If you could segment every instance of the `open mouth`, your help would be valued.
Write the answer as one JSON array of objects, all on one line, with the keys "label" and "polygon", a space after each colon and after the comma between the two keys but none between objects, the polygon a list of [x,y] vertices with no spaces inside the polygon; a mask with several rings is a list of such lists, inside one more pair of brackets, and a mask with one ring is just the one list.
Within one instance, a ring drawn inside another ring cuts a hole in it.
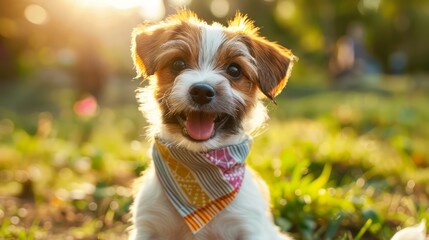
[{"label": "open mouth", "polygon": [[210,139],[214,137],[219,129],[228,121],[229,115],[221,113],[217,113],[200,111],[193,111],[185,113],[184,112],[175,116],[181,126],[183,135],[194,141],[205,141]]}]

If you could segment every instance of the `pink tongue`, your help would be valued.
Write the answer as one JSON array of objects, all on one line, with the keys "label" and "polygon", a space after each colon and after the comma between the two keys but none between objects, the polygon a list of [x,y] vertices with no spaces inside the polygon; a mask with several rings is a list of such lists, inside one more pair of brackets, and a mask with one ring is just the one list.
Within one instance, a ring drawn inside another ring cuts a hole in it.
[{"label": "pink tongue", "polygon": [[192,112],[187,115],[186,123],[185,124],[187,132],[190,137],[195,140],[205,140],[209,139],[212,135],[214,130],[214,114],[212,113],[200,112]]}]

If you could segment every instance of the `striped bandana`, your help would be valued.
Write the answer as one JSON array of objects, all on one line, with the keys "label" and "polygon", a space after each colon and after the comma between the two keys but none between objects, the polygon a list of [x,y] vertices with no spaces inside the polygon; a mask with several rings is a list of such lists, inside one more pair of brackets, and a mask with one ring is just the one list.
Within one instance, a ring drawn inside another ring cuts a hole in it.
[{"label": "striped bandana", "polygon": [[191,231],[195,234],[232,202],[241,187],[245,171],[245,160],[250,150],[251,140],[249,139],[239,144],[208,151],[209,152],[195,152],[187,150],[184,148],[168,145],[160,141],[159,139],[155,139],[155,143],[153,149],[153,158],[157,175],[170,201],[184,219]]}]

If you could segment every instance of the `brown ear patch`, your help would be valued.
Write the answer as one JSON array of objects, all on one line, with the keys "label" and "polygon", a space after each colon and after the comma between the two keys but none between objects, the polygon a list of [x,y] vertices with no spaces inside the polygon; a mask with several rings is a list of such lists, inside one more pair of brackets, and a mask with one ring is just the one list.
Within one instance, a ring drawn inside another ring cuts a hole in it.
[{"label": "brown ear patch", "polygon": [[258,73],[257,83],[262,93],[270,99],[272,100],[282,91],[286,84],[290,75],[293,65],[296,58],[291,51],[275,43],[267,41],[264,38],[251,36],[246,38],[246,43],[249,47],[249,50],[256,61]]},{"label": "brown ear patch", "polygon": [[158,65],[157,59],[161,52],[161,46],[169,40],[176,38],[188,40],[192,46],[197,47],[195,34],[198,30],[197,24],[199,20],[197,19],[196,15],[188,11],[180,11],[178,14],[171,16],[164,21],[156,24],[144,24],[134,29],[132,35],[131,51],[133,60],[137,71],[138,76],[146,77],[152,75],[156,72]]},{"label": "brown ear patch", "polygon": [[171,38],[173,34],[172,30],[174,26],[161,23],[156,25],[142,25],[134,29],[132,36],[132,44],[131,49],[133,61],[137,71],[138,77],[146,77],[154,74],[157,66],[156,61],[156,57],[159,52],[161,45],[167,41]]},{"label": "brown ear patch", "polygon": [[271,100],[280,93],[285,86],[290,75],[294,61],[299,59],[293,55],[291,51],[275,43],[269,41],[264,38],[259,36],[258,32],[258,28],[254,26],[253,21],[249,20],[246,16],[238,12],[235,17],[231,22],[229,22],[228,30],[239,34],[242,36],[242,40],[247,46],[256,63],[258,71],[257,83],[261,92]]}]

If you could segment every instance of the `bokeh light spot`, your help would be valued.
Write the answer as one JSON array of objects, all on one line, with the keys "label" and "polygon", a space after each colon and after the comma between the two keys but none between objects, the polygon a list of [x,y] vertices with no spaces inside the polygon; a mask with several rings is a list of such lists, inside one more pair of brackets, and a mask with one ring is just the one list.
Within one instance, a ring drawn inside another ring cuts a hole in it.
[{"label": "bokeh light spot", "polygon": [[[87,7],[96,8],[115,8],[121,10],[125,10],[129,9],[140,8],[139,13],[142,18],[146,20],[153,21],[158,21],[162,19],[165,15],[165,8],[163,0],[75,0],[79,5]],[[176,2],[179,4],[185,4],[183,5],[176,5],[179,6],[183,6],[187,4],[191,0],[177,0]]]},{"label": "bokeh light spot", "polygon": [[48,19],[48,15],[46,10],[40,6],[35,4],[31,4],[27,6],[24,11],[25,18],[30,22],[38,25],[46,23]]},{"label": "bokeh light spot", "polygon": [[88,209],[92,211],[93,211],[97,210],[98,206],[97,203],[93,202],[90,202],[88,205]]},{"label": "bokeh light spot", "polygon": [[108,2],[106,3],[118,9],[127,9],[135,7],[142,3],[141,2],[143,1],[129,0],[107,0],[109,1],[104,0],[103,2]]},{"label": "bokeh light spot", "polygon": [[142,149],[142,145],[140,141],[134,140],[130,143],[130,145],[131,149],[135,151],[141,151]]},{"label": "bokeh light spot", "polygon": [[296,10],[296,8],[295,3],[289,0],[284,0],[286,1],[279,1],[276,7],[275,11],[275,15],[282,21],[290,20],[290,19],[294,17]]},{"label": "bokeh light spot", "polygon": [[119,9],[128,9],[143,5],[141,4],[144,4],[150,1],[132,0],[79,0],[78,3],[84,6],[89,7],[113,7]]},{"label": "bokeh light spot", "polygon": [[228,14],[230,7],[229,2],[225,0],[213,0],[210,5],[210,9],[212,14],[216,17],[218,18],[222,18],[226,16]]},{"label": "bokeh light spot", "polygon": [[170,0],[169,3],[173,6],[178,7],[182,7],[187,6],[193,1],[191,0]]},{"label": "bokeh light spot", "polygon": [[110,209],[115,210],[117,210],[119,208],[119,204],[115,201],[112,201],[109,205]]},{"label": "bokeh light spot", "polygon": [[320,30],[313,28],[315,29],[308,29],[306,33],[302,35],[301,40],[301,46],[308,51],[317,51],[322,49],[323,47],[324,39],[322,34],[320,31]]},{"label": "bokeh light spot", "polygon": [[150,1],[144,1],[144,4],[141,4],[140,10],[140,14],[143,19],[151,21],[158,21],[162,19],[165,15],[165,7],[162,0],[152,0]]},{"label": "bokeh light spot", "polygon": [[55,191],[55,196],[59,199],[64,201],[68,199],[70,195],[70,193],[66,190],[62,188],[59,189]]},{"label": "bokeh light spot", "polygon": [[361,14],[365,14],[365,13],[373,11],[374,12],[378,11],[379,8],[381,3],[381,0],[360,0],[358,4],[358,9]]},{"label": "bokeh light spot", "polygon": [[10,222],[15,225],[19,224],[20,220],[20,218],[16,216],[12,216],[10,219]]}]

